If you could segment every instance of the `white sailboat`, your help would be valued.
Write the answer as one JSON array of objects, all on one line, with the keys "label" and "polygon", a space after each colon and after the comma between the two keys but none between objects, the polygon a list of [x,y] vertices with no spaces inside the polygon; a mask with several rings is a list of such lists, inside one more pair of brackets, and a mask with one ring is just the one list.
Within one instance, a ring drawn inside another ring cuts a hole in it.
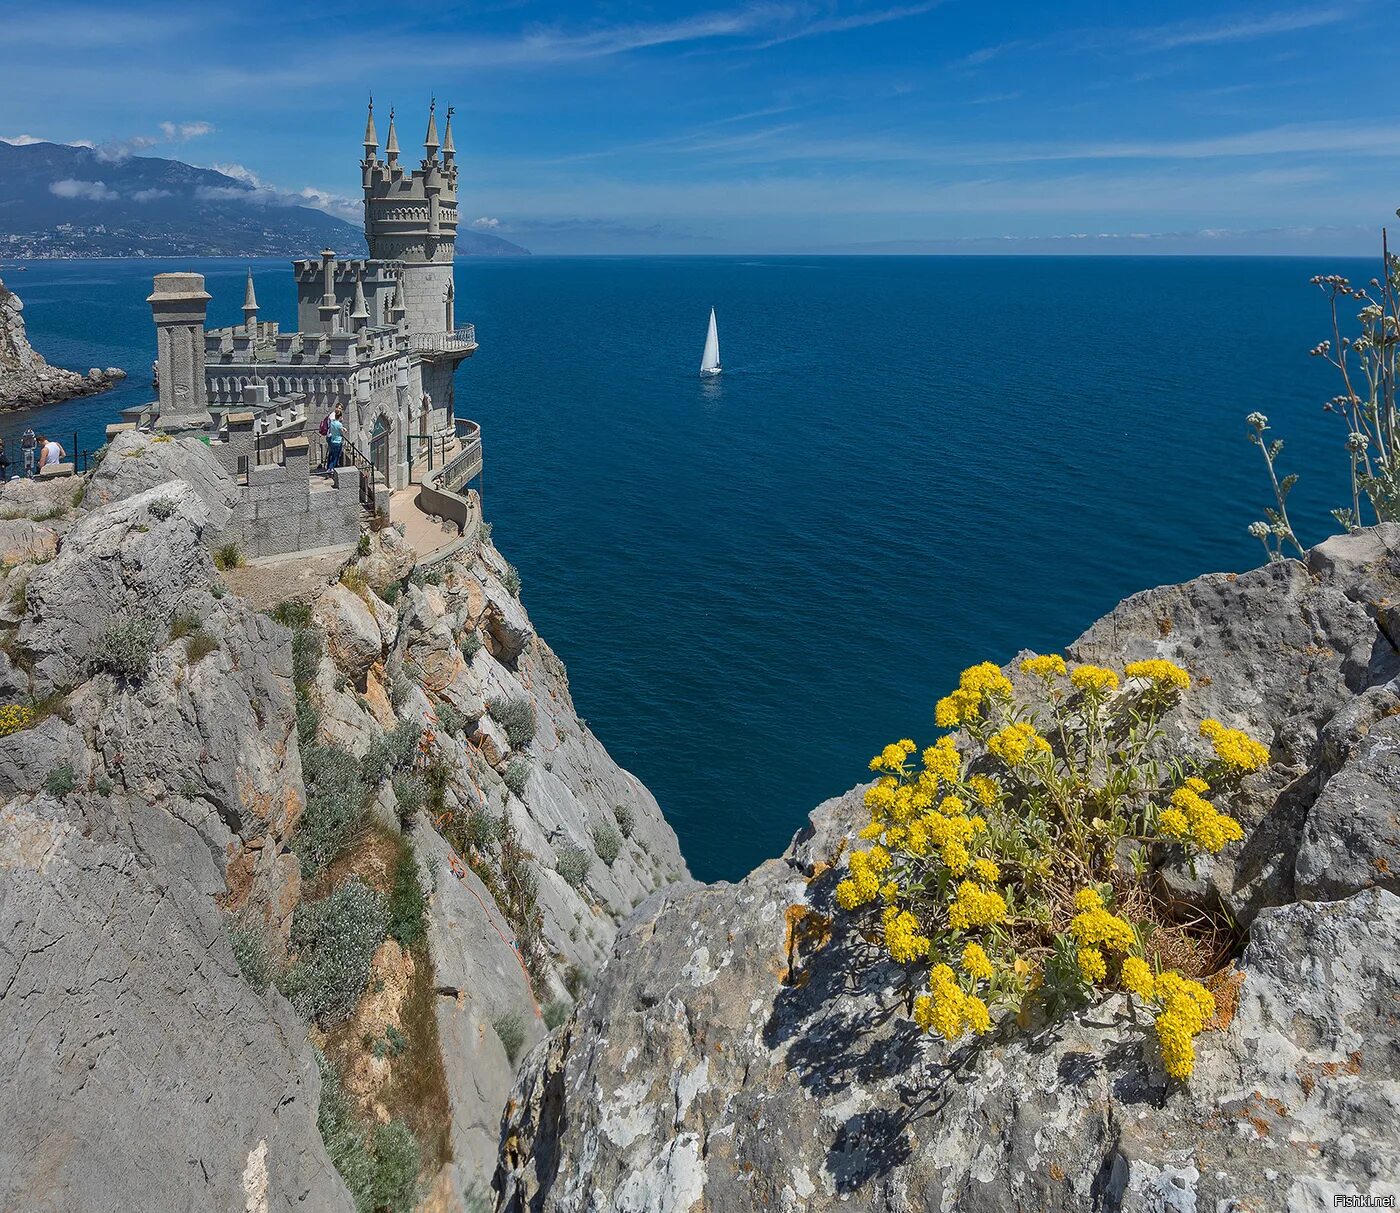
[{"label": "white sailboat", "polygon": [[719,344],[715,311],[712,306],[708,329],[700,371],[702,377],[717,375],[721,372],[719,357]]}]

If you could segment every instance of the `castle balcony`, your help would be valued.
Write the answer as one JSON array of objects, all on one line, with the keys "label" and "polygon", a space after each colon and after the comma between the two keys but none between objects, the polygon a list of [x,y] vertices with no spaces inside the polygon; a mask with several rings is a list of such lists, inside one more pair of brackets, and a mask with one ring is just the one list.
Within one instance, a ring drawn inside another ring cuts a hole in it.
[{"label": "castle balcony", "polygon": [[442,354],[461,356],[471,355],[477,348],[474,325],[469,324],[450,331],[434,333],[415,333],[410,335],[410,344],[421,355],[431,356]]}]

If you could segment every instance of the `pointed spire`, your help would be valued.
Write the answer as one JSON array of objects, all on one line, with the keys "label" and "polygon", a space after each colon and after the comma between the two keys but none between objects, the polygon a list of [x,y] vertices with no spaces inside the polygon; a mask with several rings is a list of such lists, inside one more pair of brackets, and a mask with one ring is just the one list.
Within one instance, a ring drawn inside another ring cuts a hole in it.
[{"label": "pointed spire", "polygon": [[404,298],[402,276],[396,280],[395,287],[389,310],[392,323],[402,322],[406,315],[406,306]]},{"label": "pointed spire", "polygon": [[437,152],[440,145],[435,118],[435,97],[430,103],[430,111],[429,120],[424,142],[427,159],[431,160],[436,158]]},{"label": "pointed spire", "polygon": [[452,119],[456,107],[448,106],[446,122],[442,147],[444,161],[451,161],[455,154],[455,145],[453,140]]},{"label": "pointed spire", "polygon": [[373,101],[371,95],[369,102],[367,122],[363,143],[366,154],[365,159],[370,160],[375,159],[378,146],[378,138],[374,120]]},{"label": "pointed spire", "polygon": [[258,311],[258,306],[255,294],[254,281],[250,265],[248,268],[245,289],[245,297],[243,305],[243,311]]},{"label": "pointed spire", "polygon": [[400,152],[395,125],[395,110],[391,107],[387,140],[385,149],[389,164],[396,164]]},{"label": "pointed spire", "polygon": [[355,289],[351,319],[355,324],[356,331],[368,325],[369,316],[366,299],[363,288],[363,278],[362,271],[357,269],[355,280]]}]

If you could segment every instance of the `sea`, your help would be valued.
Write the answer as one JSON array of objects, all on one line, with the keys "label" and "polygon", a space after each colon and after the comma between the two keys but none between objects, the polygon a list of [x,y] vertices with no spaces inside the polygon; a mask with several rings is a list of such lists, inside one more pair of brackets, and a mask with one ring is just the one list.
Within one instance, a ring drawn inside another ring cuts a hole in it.
[{"label": "sea", "polygon": [[[566,661],[577,709],[611,753],[654,791],[696,877],[733,880],[784,848],[812,807],[863,780],[871,754],[898,737],[926,744],[936,735],[932,708],[967,664],[1062,648],[1124,596],[1147,587],[1260,564],[1265,552],[1246,529],[1273,500],[1259,450],[1247,441],[1245,415],[1259,410],[1285,445],[1279,464],[1300,477],[1288,507],[1305,544],[1337,530],[1329,511],[1348,503],[1344,432],[1322,404],[1340,389],[1333,370],[1307,352],[1330,333],[1325,301],[1309,277],[1334,271],[1367,282],[1378,264],[1327,258],[748,257],[465,258],[457,263],[458,317],[476,323],[480,349],[457,373],[457,411],[483,426],[484,502],[499,547],[521,571],[524,601],[541,633]],[[94,450],[121,407],[149,400],[153,334],[146,299],[154,272],[189,268],[206,274],[211,326],[241,320],[244,261],[79,261],[0,266],[0,277],[23,297],[31,341],[56,365],[125,367],[130,377],[112,393],[0,418],[11,451],[27,427]],[[262,316],[294,328],[295,290],[287,262],[252,263]],[[697,373],[710,307],[718,312],[723,374],[702,382]]]}]

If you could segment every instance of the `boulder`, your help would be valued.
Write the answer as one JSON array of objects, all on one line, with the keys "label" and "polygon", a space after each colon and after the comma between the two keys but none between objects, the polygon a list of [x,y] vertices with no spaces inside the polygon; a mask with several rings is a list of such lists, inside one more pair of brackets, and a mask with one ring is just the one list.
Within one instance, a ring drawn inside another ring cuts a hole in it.
[{"label": "boulder", "polygon": [[25,519],[2,519],[0,523],[0,565],[9,566],[27,563],[41,563],[53,558],[57,551],[59,534],[57,528]]},{"label": "boulder", "polygon": [[158,436],[136,431],[126,431],[115,436],[98,466],[89,479],[87,492],[82,501],[82,508],[90,512],[113,502],[181,481],[188,485],[206,507],[211,538],[223,534],[239,501],[238,488],[232,476],[215,457],[207,444],[194,437]]},{"label": "boulder", "polygon": [[323,629],[328,650],[340,670],[356,681],[363,679],[370,666],[381,658],[383,642],[379,625],[373,613],[360,596],[342,584],[337,583],[326,588],[316,599],[313,609],[313,619]]},{"label": "boulder", "polygon": [[377,589],[406,578],[412,571],[416,557],[414,550],[395,528],[387,527],[370,535],[369,553],[359,558],[358,564],[371,586]]}]

